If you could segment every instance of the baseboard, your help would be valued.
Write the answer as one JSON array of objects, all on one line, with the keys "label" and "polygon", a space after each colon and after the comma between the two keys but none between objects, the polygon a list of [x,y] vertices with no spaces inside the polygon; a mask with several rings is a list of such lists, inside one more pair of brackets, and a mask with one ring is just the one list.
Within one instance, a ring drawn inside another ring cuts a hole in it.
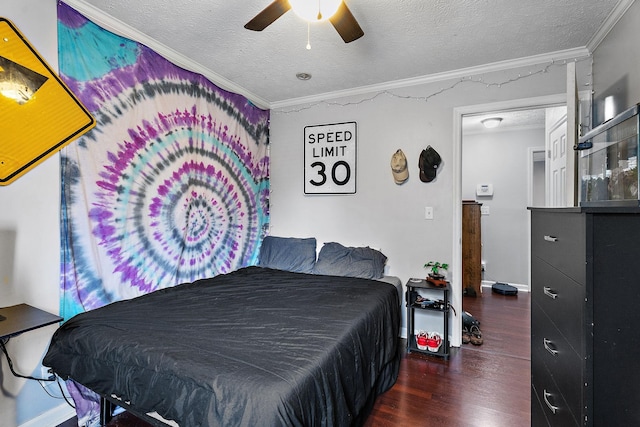
[{"label": "baseboard", "polygon": [[[523,284],[509,283],[508,284],[515,287],[520,291],[525,292],[530,292],[529,286]],[[491,281],[483,280],[481,284],[482,288],[491,288],[494,283],[496,283],[495,281]],[[502,283],[506,283],[508,282],[504,282]]]},{"label": "baseboard", "polygon": [[402,338],[406,339],[407,337],[407,327],[403,326],[400,331],[400,338]]},{"label": "baseboard", "polygon": [[59,425],[72,418],[76,415],[74,408],[70,407],[67,403],[64,403],[44,413],[37,417],[32,419],[21,425],[18,427],[50,427]]}]

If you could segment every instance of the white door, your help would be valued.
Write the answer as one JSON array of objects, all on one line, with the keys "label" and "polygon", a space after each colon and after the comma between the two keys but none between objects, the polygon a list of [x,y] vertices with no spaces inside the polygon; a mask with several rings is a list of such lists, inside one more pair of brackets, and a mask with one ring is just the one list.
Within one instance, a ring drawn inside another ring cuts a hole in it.
[{"label": "white door", "polygon": [[547,168],[546,166],[547,207],[556,207],[575,206],[577,202],[577,192],[576,153],[573,148],[577,142],[579,114],[579,103],[576,80],[575,63],[567,63],[567,101],[566,114],[559,120],[549,126],[546,131]]},{"label": "white door", "polygon": [[566,191],[567,185],[567,116],[565,115],[557,122],[552,125],[547,131],[546,143],[547,159],[547,177],[546,181],[547,185],[547,189],[546,193],[547,199],[546,205],[549,207],[560,207],[567,206],[567,195]]}]

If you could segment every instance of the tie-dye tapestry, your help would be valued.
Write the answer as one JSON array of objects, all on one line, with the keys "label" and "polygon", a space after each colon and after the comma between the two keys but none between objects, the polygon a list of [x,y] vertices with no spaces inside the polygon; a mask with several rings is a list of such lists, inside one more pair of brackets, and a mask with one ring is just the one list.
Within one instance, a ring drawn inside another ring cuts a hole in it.
[{"label": "tie-dye tapestry", "polygon": [[222,90],[201,75],[187,71],[171,63],[145,46],[102,29],[68,6],[58,2],[59,69],[61,77],[97,119],[96,128],[64,149],[61,157],[62,201],[62,279],[61,314],[67,319],[78,313],[163,288],[227,272],[256,263],[259,244],[268,226],[269,159],[268,154],[268,131],[269,111],[259,109],[242,96]]}]

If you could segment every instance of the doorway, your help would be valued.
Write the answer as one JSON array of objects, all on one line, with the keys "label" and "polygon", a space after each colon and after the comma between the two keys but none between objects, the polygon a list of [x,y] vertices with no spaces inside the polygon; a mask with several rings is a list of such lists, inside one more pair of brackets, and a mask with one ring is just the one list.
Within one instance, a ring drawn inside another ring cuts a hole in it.
[{"label": "doorway", "polygon": [[[495,282],[507,283],[525,292],[529,292],[528,259],[529,235],[528,230],[529,214],[528,210],[532,181],[527,174],[528,170],[541,171],[528,164],[529,149],[545,145],[546,133],[545,128],[548,108],[527,109],[507,110],[464,116],[462,122],[462,161],[463,237],[463,286],[466,290],[471,284],[479,291],[477,284],[480,279],[485,291]],[[469,211],[468,200],[481,205],[474,210],[479,217],[472,221],[464,220],[465,212]],[[479,237],[475,246],[469,244],[469,229],[474,224],[480,229],[470,235]],[[500,125],[486,129],[483,124],[488,118],[495,119]],[[542,181],[545,181],[545,163],[542,155]],[[470,256],[477,261],[471,266],[464,262]],[[475,280],[469,280],[476,269]]]},{"label": "doorway", "polygon": [[[462,201],[469,197],[480,200],[475,191],[467,189],[463,190],[463,121],[467,118],[475,118],[479,121],[481,116],[492,115],[503,113],[538,109],[566,105],[566,94],[556,95],[465,107],[454,108],[454,134],[453,151],[454,185],[453,209],[454,215],[454,231],[453,241],[458,243],[454,245],[452,257],[454,267],[452,271],[452,280],[453,288],[452,297],[454,308],[462,310],[462,251],[461,247],[462,227]],[[500,178],[499,174],[503,171],[505,163],[515,162],[509,155],[493,155],[494,159],[490,156],[480,162],[482,167],[497,175],[484,179],[481,175],[474,176],[475,185],[470,188],[477,188],[477,185],[493,184],[493,196],[490,196],[492,201],[483,203],[485,218],[493,215],[493,219],[499,220],[501,207],[492,210],[494,204],[498,197],[498,192],[507,190],[507,186],[496,185],[488,180],[500,179],[496,182],[508,181],[509,177]],[[461,345],[461,317],[452,317],[452,345]],[[529,251],[525,250],[526,265],[522,268],[526,273],[526,279],[522,280],[525,284],[529,284],[530,270]],[[528,225],[518,239],[526,239],[526,243],[518,242],[519,247],[530,246],[528,242],[529,234]],[[518,190],[524,199],[523,205],[526,205],[528,191],[526,184],[522,184]],[[527,150],[523,147],[522,163],[520,167],[526,170],[528,166],[526,162]],[[491,265],[486,263],[485,278],[491,278]],[[523,208],[525,217],[528,224],[528,211]],[[509,242],[509,232],[506,237],[505,241]],[[486,151],[479,154],[487,156]]]}]

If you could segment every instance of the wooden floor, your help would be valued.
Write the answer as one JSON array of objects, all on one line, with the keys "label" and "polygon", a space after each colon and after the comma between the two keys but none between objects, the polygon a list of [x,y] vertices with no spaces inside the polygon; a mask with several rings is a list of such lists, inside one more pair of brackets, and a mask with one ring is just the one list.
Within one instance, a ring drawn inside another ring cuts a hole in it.
[{"label": "wooden floor", "polygon": [[469,427],[475,426],[508,427],[530,426],[530,293],[520,292],[515,296],[503,296],[494,294],[487,288],[480,298],[464,297],[462,308],[479,320],[484,342],[480,347],[467,344],[454,348],[448,361],[418,353],[411,353],[403,358],[398,379],[395,385],[378,399],[365,427],[408,426]]},{"label": "wooden floor", "polygon": [[[466,344],[454,349],[448,361],[432,356],[412,353],[403,357],[397,382],[391,389],[378,398],[364,427],[420,426],[459,427],[517,427],[530,426],[530,294],[520,291],[517,296],[503,296],[495,294],[486,289],[480,298],[464,297],[463,308],[481,322],[481,327],[484,343],[480,346]],[[150,427],[148,424],[125,413],[114,418],[108,427]],[[77,425],[71,420],[63,426],[68,427]]]}]

